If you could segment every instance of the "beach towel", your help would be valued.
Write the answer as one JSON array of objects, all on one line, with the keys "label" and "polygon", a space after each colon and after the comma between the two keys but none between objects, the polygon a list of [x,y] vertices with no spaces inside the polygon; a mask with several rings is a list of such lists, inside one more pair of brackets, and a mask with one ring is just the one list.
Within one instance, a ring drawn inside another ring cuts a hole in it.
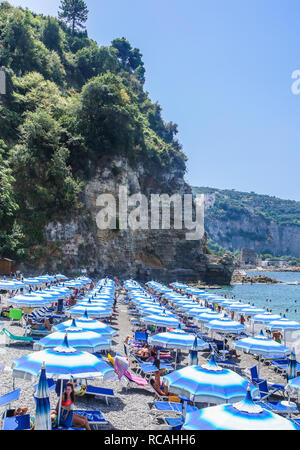
[{"label": "beach towel", "polygon": [[109,354],[107,355],[110,362],[113,367],[114,367],[114,361],[113,357]]},{"label": "beach towel", "polygon": [[143,378],[137,377],[137,376],[133,374],[128,371],[125,371],[124,374],[129,380],[135,382],[136,384],[140,386],[144,386],[148,384],[148,381]]},{"label": "beach towel", "polygon": [[114,371],[117,375],[119,379],[120,380],[124,374],[125,374],[129,367],[129,363],[128,359],[120,356],[116,356],[114,362]]}]

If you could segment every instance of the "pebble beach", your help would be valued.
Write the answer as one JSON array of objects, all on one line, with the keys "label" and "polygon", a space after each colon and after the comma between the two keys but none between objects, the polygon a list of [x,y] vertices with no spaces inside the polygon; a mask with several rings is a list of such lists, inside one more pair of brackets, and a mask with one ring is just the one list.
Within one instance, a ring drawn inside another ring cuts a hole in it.
[{"label": "pebble beach", "polygon": [[[116,380],[102,381],[98,379],[91,380],[90,385],[114,389],[115,398],[109,400],[109,406],[102,400],[96,399],[90,396],[76,397],[75,408],[83,410],[100,410],[109,424],[101,426],[101,429],[110,430],[153,430],[166,429],[162,422],[154,418],[151,413],[154,397],[153,391],[147,386],[143,387],[130,385],[126,390],[127,381],[115,379]],[[16,378],[13,384],[11,365],[13,361],[33,351],[31,344],[24,345],[19,343],[6,345],[6,337],[0,335],[0,365],[6,368],[0,372],[0,396],[10,391],[14,388],[21,388],[21,393],[17,407],[27,406],[31,415],[35,415],[35,405],[33,397],[33,382]],[[111,326],[117,330],[117,334],[113,339],[110,353],[113,357],[118,353],[124,355],[124,341],[127,336],[133,334],[128,307],[123,294],[118,296],[116,317],[111,321]],[[270,366],[266,364],[261,364],[260,376],[273,383],[287,384],[284,376],[277,372]],[[257,357],[239,351],[239,359],[234,359],[239,365],[237,372],[243,375],[243,369],[250,368],[258,363]],[[9,320],[1,318],[2,325],[15,335],[24,335],[24,330],[20,325]],[[189,354],[182,351],[177,369],[184,367],[189,364]],[[208,359],[210,354],[206,351],[198,352],[198,364],[204,364]],[[50,394],[51,409],[55,409],[58,399],[54,389]],[[134,372],[134,365],[130,364],[130,369]],[[105,354],[103,359],[109,362]],[[275,393],[274,400],[278,399]],[[203,407],[208,406],[203,403]]]}]

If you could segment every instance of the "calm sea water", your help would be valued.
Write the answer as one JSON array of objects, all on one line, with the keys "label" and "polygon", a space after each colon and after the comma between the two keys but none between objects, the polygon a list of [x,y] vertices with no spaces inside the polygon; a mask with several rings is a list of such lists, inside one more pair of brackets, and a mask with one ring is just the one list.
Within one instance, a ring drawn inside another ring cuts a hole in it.
[{"label": "calm sea water", "polygon": [[[241,300],[246,302],[253,303],[258,307],[271,310],[276,314],[285,314],[287,318],[294,320],[300,321],[300,285],[278,284],[263,284],[257,283],[255,284],[234,284],[231,286],[225,286],[220,289],[212,291],[221,295],[227,295],[227,297],[235,296],[237,300]],[[251,276],[264,275],[285,282],[300,282],[300,272],[256,272],[252,271],[247,273]],[[266,300],[271,298],[271,302]]]}]

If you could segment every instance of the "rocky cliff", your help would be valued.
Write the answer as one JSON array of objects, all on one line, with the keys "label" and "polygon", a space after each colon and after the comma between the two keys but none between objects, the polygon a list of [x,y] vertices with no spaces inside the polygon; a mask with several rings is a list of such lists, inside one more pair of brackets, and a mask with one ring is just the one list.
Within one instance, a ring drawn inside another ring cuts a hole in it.
[{"label": "rocky cliff", "polygon": [[233,267],[232,260],[229,254],[221,258],[206,254],[206,233],[201,241],[187,241],[185,235],[187,230],[136,230],[128,229],[102,230],[97,227],[96,219],[99,208],[96,201],[99,195],[110,192],[117,199],[120,186],[128,188],[128,195],[143,193],[149,198],[151,194],[182,194],[191,193],[191,189],[184,181],[183,170],[175,167],[171,170],[164,171],[157,167],[146,167],[140,162],[134,169],[123,156],[122,157],[104,158],[100,161],[94,177],[86,183],[82,199],[83,207],[80,214],[66,213],[61,219],[49,223],[44,230],[48,251],[46,257],[39,260],[38,265],[22,268],[28,271],[52,271],[63,270],[67,273],[74,273],[85,268],[91,276],[100,277],[106,275],[117,276],[122,279],[130,277],[143,281],[154,279],[164,281],[204,281],[208,283],[226,284],[230,283]]},{"label": "rocky cliff", "polygon": [[193,193],[205,192],[205,228],[210,238],[219,245],[231,251],[246,248],[253,249],[256,254],[270,254],[277,256],[289,255],[300,258],[300,202],[282,200],[274,197],[264,196],[258,194],[224,190],[217,190],[213,193],[213,188],[195,188]]}]

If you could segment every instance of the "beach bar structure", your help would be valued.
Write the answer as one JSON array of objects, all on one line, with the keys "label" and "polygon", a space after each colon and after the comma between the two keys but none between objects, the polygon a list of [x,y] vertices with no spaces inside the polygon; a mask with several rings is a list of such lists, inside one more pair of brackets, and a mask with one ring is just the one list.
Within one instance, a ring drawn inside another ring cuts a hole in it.
[{"label": "beach bar structure", "polygon": [[10,275],[11,273],[15,273],[17,270],[14,264],[13,260],[6,258],[0,258],[0,275]]}]

